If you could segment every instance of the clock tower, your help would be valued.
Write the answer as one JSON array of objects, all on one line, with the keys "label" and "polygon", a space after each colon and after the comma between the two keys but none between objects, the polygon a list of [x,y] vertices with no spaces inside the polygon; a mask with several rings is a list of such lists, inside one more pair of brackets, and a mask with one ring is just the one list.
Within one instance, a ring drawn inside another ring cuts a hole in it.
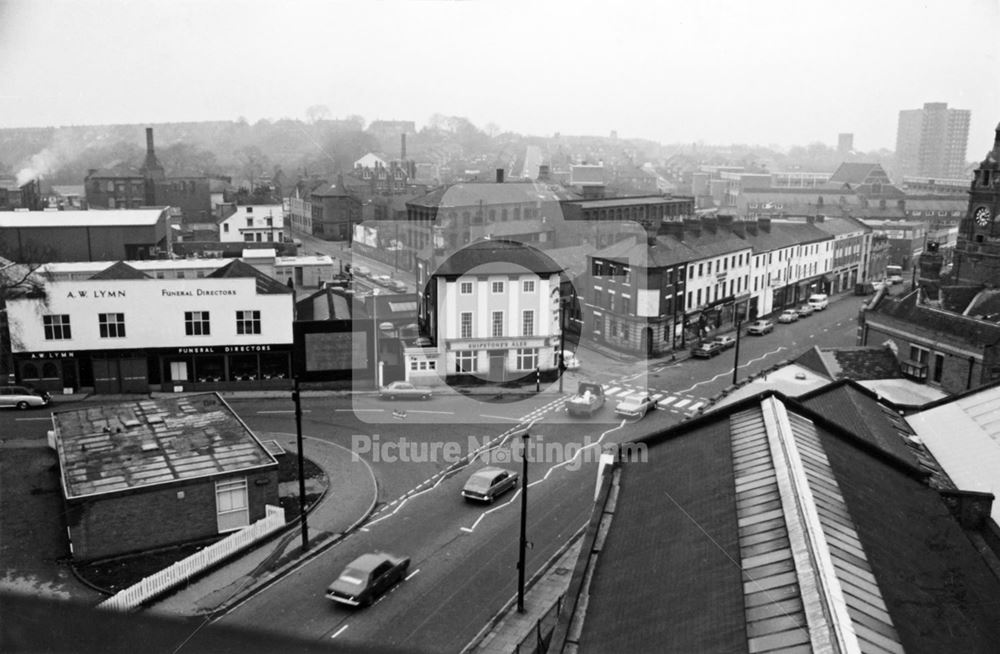
[{"label": "clock tower", "polygon": [[966,215],[960,224],[954,256],[953,275],[957,284],[981,284],[1000,289],[1000,190],[1000,125],[997,125],[993,147],[977,169],[969,191],[969,202]]}]

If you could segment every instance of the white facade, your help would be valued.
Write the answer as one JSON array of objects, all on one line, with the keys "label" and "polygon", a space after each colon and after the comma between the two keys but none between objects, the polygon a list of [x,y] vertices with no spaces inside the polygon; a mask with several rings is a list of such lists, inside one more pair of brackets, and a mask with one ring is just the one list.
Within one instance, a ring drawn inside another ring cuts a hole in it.
[{"label": "white facade", "polygon": [[[254,278],[211,278],[194,280],[142,279],[70,281],[56,281],[46,284],[44,299],[15,298],[7,302],[13,353],[123,349],[223,347],[235,353],[245,346],[250,352],[261,345],[292,344],[293,294],[258,294]],[[237,312],[259,312],[257,325],[240,329]],[[199,325],[195,330],[190,325],[196,312]]]},{"label": "white facade", "polygon": [[236,207],[235,213],[220,221],[218,225],[220,242],[284,242],[284,211],[282,205],[241,205]]},{"label": "white facade", "polygon": [[734,297],[746,294],[749,290],[751,267],[752,249],[749,247],[720,256],[707,258],[688,264],[686,285],[687,293],[685,309],[689,311],[713,303],[726,297]]}]

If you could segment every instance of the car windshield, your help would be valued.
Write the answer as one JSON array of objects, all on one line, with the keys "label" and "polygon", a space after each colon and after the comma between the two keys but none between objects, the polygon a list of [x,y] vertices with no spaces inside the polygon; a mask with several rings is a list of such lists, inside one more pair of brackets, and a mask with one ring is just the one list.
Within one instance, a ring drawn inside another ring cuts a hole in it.
[{"label": "car windshield", "polygon": [[471,490],[480,491],[489,490],[493,476],[487,476],[475,475],[470,478],[466,484],[466,489]]}]

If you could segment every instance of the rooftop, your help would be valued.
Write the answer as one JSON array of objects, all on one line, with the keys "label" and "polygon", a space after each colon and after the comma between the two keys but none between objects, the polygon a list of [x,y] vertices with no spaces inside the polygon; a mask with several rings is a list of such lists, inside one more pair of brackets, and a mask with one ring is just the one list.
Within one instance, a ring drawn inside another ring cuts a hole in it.
[{"label": "rooftop", "polygon": [[145,488],[278,464],[246,426],[216,393],[174,398],[151,399],[108,405],[90,405],[85,408],[53,412],[57,449],[66,499],[73,499]]},{"label": "rooftop", "polygon": [[167,209],[164,207],[154,208],[109,210],[93,209],[82,211],[32,211],[4,212],[0,213],[0,228],[61,228],[84,227],[109,227],[147,225],[155,225],[166,216]]}]

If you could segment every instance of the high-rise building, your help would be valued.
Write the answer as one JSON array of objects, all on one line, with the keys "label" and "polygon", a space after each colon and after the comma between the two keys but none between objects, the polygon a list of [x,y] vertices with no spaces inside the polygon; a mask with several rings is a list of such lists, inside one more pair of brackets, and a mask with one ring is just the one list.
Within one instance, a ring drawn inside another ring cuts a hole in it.
[{"label": "high-rise building", "polygon": [[838,136],[838,146],[837,148],[838,154],[847,154],[853,150],[853,140],[854,136],[853,133],[840,133]]},{"label": "high-rise building", "polygon": [[922,109],[900,110],[897,134],[896,153],[900,175],[939,178],[962,178],[966,165],[965,160],[971,111],[948,108],[947,103],[925,103]]}]

